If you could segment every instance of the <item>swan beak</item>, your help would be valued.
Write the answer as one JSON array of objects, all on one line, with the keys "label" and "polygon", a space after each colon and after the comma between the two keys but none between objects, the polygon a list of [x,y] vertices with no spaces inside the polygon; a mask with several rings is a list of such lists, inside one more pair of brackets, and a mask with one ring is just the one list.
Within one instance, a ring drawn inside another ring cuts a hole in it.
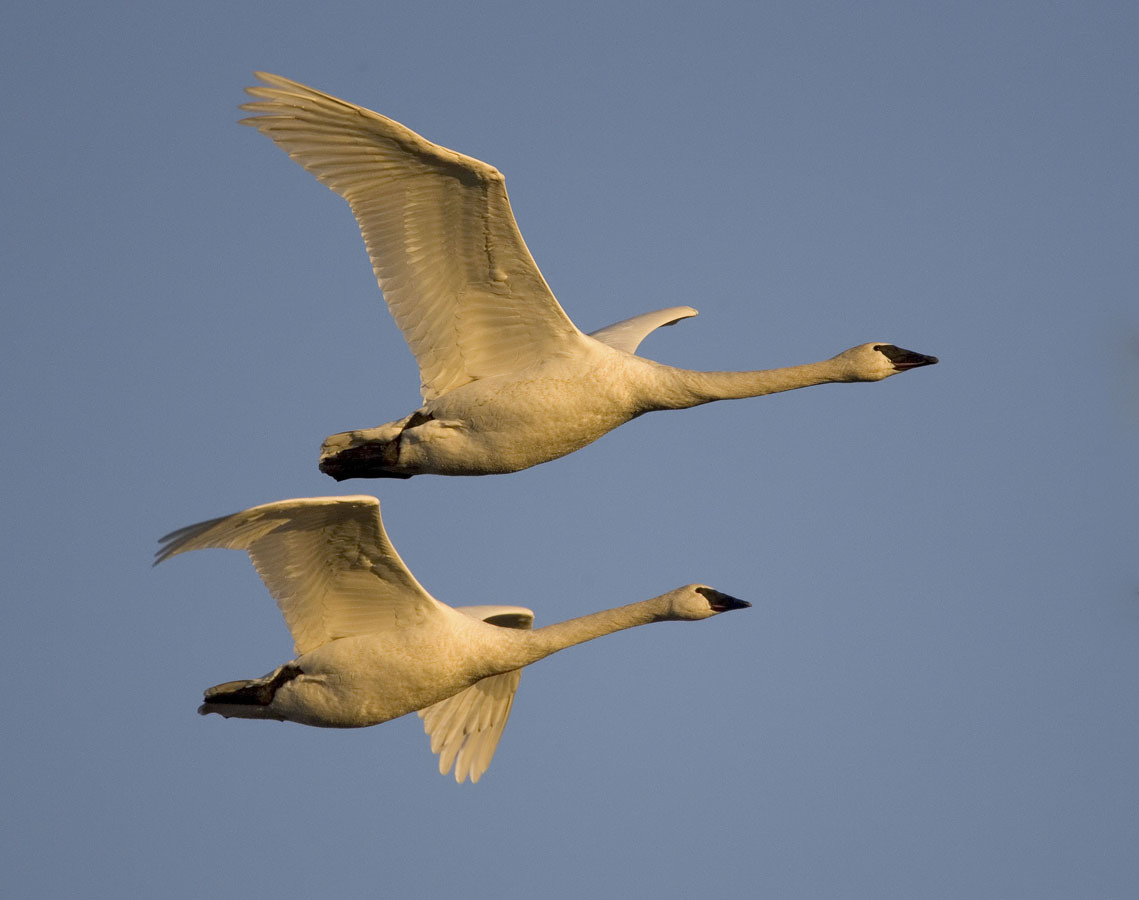
[{"label": "swan beak", "polygon": [[881,348],[882,352],[889,358],[895,370],[899,372],[919,367],[936,364],[940,361],[937,357],[923,354],[891,346]]},{"label": "swan beak", "polygon": [[708,600],[710,605],[714,612],[719,613],[731,610],[747,608],[751,607],[751,603],[711,589],[704,589],[700,591]]}]

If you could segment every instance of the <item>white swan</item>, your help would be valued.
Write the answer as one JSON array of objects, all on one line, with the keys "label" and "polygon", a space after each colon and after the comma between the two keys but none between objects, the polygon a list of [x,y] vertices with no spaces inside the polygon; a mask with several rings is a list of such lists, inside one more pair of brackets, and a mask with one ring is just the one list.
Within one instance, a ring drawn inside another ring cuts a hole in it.
[{"label": "white swan", "polygon": [[454,762],[456,779],[477,781],[488,766],[506,722],[523,667],[567,647],[629,627],[665,620],[697,620],[751,605],[702,585],[689,585],[641,602],[529,631],[534,617],[529,609],[507,606],[448,607],[428,594],[405,566],[384,532],[378,499],[368,496],[291,499],[254,507],[238,513],[183,528],[163,537],[154,564],[186,551],[211,547],[245,549],[284,616],[295,643],[296,657],[262,678],[229,682],[207,689],[198,713],[247,718],[285,720],[322,727],[364,727],[419,711],[444,775]]},{"label": "white swan", "polygon": [[756,396],[827,382],[876,381],[938,360],[881,341],[860,345],[821,363],[751,372],[698,372],[664,366],[633,354],[640,342],[651,330],[697,314],[695,308],[680,306],[641,315],[586,335],[575,327],[554,297],[524,243],[513,216],[501,175],[494,167],[432,143],[391,119],[279,76],[257,72],[263,84],[245,89],[258,100],[241,108],[256,115],[241,120],[270,137],[297,162],[351,204],[385,299],[419,365],[424,405],[407,417],[378,427],[331,435],[323,443],[319,468],[338,480],[354,477],[409,477],[416,474],[472,475],[514,472],[573,452],[640,414],[656,410],[685,408],[716,400]]}]

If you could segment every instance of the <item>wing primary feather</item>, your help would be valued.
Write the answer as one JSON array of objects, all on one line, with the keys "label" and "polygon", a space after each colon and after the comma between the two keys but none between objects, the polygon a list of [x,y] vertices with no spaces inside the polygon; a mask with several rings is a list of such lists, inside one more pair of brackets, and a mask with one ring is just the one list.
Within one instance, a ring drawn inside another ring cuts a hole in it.
[{"label": "wing primary feather", "polygon": [[431,742],[431,751],[439,755],[439,771],[444,775],[454,767],[454,777],[460,783],[468,778],[476,783],[489,766],[510,714],[521,674],[520,669],[483,679],[460,693],[418,712]]}]

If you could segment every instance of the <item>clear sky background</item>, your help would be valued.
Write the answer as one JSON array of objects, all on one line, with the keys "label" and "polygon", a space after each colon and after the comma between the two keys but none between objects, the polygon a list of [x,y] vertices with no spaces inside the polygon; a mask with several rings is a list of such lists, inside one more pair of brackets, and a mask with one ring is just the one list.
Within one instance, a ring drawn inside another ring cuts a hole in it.
[{"label": "clear sky background", "polygon": [[[1139,591],[1136,462],[1139,458],[1139,8],[1133,2],[796,3],[7,3],[0,24],[4,104],[3,261],[4,732],[2,877],[13,897],[411,897],[1134,898],[1139,878]],[[416,365],[381,302],[349,208],[257,133],[234,124],[253,68],[272,70],[390,115],[431,139],[500,167],[529,247],[568,314],[586,331],[653,308],[691,303],[702,315],[649,337],[644,355],[696,369],[768,368],[820,359],[876,339],[939,356],[942,364],[872,385],[831,386],[641,418],[568,458],[506,477],[334,483],[315,468],[323,436],[404,416],[418,404]],[[641,628],[562,653],[527,670],[494,764],[478,786],[440,777],[417,717],[346,733],[194,715],[203,687],[268,671],[292,654],[284,623],[242,554],[213,551],[149,568],[157,537],[182,525],[288,496],[376,492],[395,546],[426,587],[444,602],[525,604],[546,624],[702,580],[755,606],[708,622]]]}]

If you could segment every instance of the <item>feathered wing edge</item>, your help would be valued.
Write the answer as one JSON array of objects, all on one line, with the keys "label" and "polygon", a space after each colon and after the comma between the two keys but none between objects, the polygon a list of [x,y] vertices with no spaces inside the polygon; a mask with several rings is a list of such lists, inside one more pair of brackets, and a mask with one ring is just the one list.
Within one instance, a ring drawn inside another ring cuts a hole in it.
[{"label": "feathered wing edge", "polygon": [[616,349],[633,354],[647,335],[659,327],[671,326],[684,319],[698,315],[698,311],[688,306],[677,306],[653,311],[629,318],[589,333],[589,336]]},{"label": "feathered wing edge", "polygon": [[423,721],[425,733],[431,738],[431,751],[439,756],[439,772],[445,775],[454,767],[455,780],[460,784],[468,777],[475,784],[489,766],[509,717],[516,691],[520,682],[521,669],[483,679],[460,693],[417,712]]},{"label": "feathered wing edge", "polygon": [[216,547],[246,551],[263,582],[276,601],[293,636],[297,655],[340,637],[385,631],[395,626],[398,611],[413,607],[430,612],[443,606],[422,588],[399,556],[383,528],[378,499],[369,495],[333,497],[299,498],[260,505],[226,516],[178,529],[163,537],[154,564],[186,551]]},{"label": "feathered wing edge", "polygon": [[384,297],[419,365],[423,398],[427,402],[477,378],[517,371],[583,338],[554,297],[518,231],[501,173],[489,164],[434,144],[392,119],[302,84],[266,72],[255,73],[263,83],[246,89],[255,100],[241,107],[252,115],[240,121],[266,134],[296,162],[345,199],[355,214]]}]

